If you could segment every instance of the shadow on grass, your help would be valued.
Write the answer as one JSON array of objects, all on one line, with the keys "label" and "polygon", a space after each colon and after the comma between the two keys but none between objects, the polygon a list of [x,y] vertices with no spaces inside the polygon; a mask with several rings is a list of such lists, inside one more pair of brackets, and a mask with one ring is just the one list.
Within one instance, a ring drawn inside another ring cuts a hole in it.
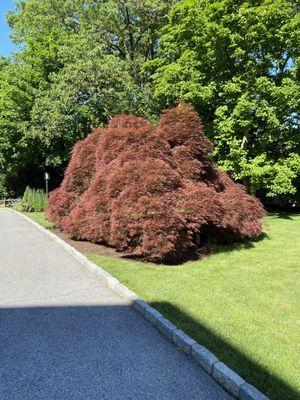
[{"label": "shadow on grass", "polygon": [[294,211],[296,212],[272,212],[268,213],[268,216],[274,219],[281,219],[290,220],[294,220],[294,217],[299,217],[300,215],[299,211]]},{"label": "shadow on grass", "polygon": [[216,334],[209,328],[199,321],[194,319],[177,307],[168,302],[151,302],[150,304],[159,311],[167,318],[187,333],[199,343],[205,346],[221,360],[239,374],[247,381],[259,389],[273,400],[299,400],[300,393],[294,389],[286,382],[249,358],[240,350]]},{"label": "shadow on grass", "polygon": [[256,243],[258,243],[264,240],[269,239],[269,237],[267,233],[263,232],[258,238],[243,242],[239,242],[228,244],[216,244],[212,246],[212,249],[210,254],[227,253],[234,251],[244,250],[248,250],[254,248]]},{"label": "shadow on grass", "polygon": [[[195,400],[200,398],[219,399],[221,394],[218,387],[210,384],[208,377],[203,372],[194,380],[194,365],[184,358],[179,359],[160,338],[149,331],[150,327],[141,321],[141,317],[128,306],[81,306],[0,308],[0,374],[1,378],[0,399],[10,400],[64,398],[73,398],[78,400],[107,398],[108,399],[120,399],[131,398],[143,400],[147,389],[148,399],[180,400],[184,399]],[[178,308],[167,302],[152,302],[151,304],[179,327],[209,349],[246,380],[254,385],[273,400],[298,400],[300,394],[287,383],[248,357],[240,350],[225,340],[199,321],[195,320]],[[224,392],[222,398],[227,398]]]},{"label": "shadow on grass", "polygon": [[126,255],[121,253],[120,259],[128,260],[132,260],[137,262],[141,262],[145,264],[159,265],[170,266],[184,266],[184,264],[195,261],[199,261],[214,254],[225,253],[229,253],[233,251],[248,250],[254,248],[255,244],[269,238],[270,237],[264,231],[258,238],[247,241],[224,244],[216,244],[208,242],[203,247],[199,248],[196,252],[192,252],[191,254],[187,255],[181,259],[177,259],[172,262],[168,261],[160,261],[156,263],[155,261],[151,262],[145,260],[139,256]]}]

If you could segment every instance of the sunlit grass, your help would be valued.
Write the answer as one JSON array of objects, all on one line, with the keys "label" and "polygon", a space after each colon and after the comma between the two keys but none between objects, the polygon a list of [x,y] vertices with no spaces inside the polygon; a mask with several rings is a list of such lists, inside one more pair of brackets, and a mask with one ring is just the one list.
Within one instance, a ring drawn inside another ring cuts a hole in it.
[{"label": "sunlit grass", "polygon": [[199,342],[207,347],[248,381],[258,387],[273,399],[297,400],[300,387],[299,376],[300,367],[299,362],[300,346],[299,324],[300,284],[299,274],[300,268],[300,215],[278,215],[274,214],[266,218],[266,237],[261,240],[245,246],[240,245],[219,247],[214,253],[207,258],[197,262],[189,262],[180,266],[160,266],[124,259],[117,259],[88,254],[89,258],[116,277],[147,301],[152,304],[168,318]]},{"label": "sunlit grass", "polygon": [[44,212],[21,212],[25,215],[29,217],[44,227],[48,229],[50,229],[54,227],[54,225],[45,218],[45,216]]}]

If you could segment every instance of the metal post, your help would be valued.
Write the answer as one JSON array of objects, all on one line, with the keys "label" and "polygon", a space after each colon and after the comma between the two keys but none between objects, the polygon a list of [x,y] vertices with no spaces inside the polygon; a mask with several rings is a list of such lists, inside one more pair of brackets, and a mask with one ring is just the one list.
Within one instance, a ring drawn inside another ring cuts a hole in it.
[{"label": "metal post", "polygon": [[45,172],[44,176],[46,188],[46,196],[48,196],[49,190],[49,183],[50,177],[49,173]]}]

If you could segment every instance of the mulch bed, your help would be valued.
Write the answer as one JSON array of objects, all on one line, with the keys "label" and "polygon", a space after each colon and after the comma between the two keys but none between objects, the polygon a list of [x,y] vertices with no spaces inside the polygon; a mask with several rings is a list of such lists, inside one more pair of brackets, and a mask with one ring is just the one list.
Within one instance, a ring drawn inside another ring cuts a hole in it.
[{"label": "mulch bed", "polygon": [[70,239],[66,234],[59,229],[55,228],[53,228],[49,230],[69,244],[82,253],[89,253],[96,254],[102,256],[106,256],[114,258],[124,258],[125,256],[122,252],[118,252],[113,248],[109,247],[105,245],[97,244],[86,241],[78,241]]}]

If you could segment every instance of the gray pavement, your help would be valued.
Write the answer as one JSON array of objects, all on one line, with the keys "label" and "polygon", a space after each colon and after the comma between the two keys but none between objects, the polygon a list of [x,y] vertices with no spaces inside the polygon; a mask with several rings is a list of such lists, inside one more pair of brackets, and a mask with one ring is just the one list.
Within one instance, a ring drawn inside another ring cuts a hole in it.
[{"label": "gray pavement", "polygon": [[139,400],[231,400],[230,396],[189,358],[176,349],[157,332],[136,312],[70,255],[28,222],[9,210],[0,209],[0,400],[69,400]]}]

